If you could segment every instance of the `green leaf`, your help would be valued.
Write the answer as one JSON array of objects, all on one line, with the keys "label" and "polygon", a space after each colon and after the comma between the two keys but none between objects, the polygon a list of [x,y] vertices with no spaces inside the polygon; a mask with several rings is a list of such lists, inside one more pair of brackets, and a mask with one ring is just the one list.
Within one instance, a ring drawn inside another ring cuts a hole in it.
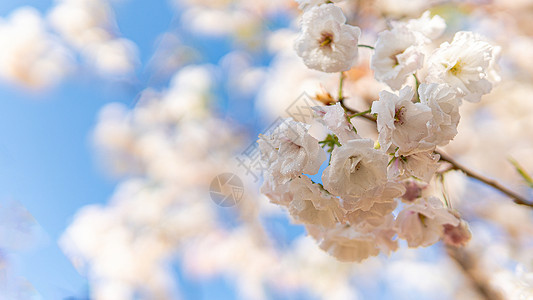
[{"label": "green leaf", "polygon": [[510,163],[514,166],[516,170],[519,174],[524,180],[530,188],[533,188],[533,179],[524,169],[517,161],[510,157],[508,159]]}]

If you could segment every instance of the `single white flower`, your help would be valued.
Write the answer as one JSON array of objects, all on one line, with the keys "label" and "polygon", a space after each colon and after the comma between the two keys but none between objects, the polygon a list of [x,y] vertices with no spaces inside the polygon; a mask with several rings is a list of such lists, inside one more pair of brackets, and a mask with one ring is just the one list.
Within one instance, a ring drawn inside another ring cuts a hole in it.
[{"label": "single white flower", "polygon": [[405,179],[412,176],[425,182],[429,182],[437,170],[440,157],[438,154],[434,154],[433,151],[426,151],[424,152],[418,152],[410,155],[394,157],[392,162],[389,165],[389,177],[396,180]]},{"label": "single white flower", "polygon": [[317,184],[313,183],[307,176],[300,176],[290,181],[289,186],[290,193],[293,195],[292,200],[289,204],[289,212],[298,222],[317,225],[329,228],[332,227],[342,219],[343,211],[340,206],[339,199],[333,196],[323,189]]},{"label": "single white flower", "polygon": [[458,98],[456,92],[449,86],[445,84],[434,84],[421,84],[418,90],[421,103],[426,104],[429,108],[430,106],[433,117],[429,121],[428,125],[429,135],[423,140],[426,142],[441,146],[447,145],[457,134],[457,127],[460,119],[459,108],[461,100]]},{"label": "single white flower", "polygon": [[439,241],[443,236],[445,228],[444,225],[458,226],[460,221],[457,217],[444,207],[441,201],[437,198],[433,197],[427,199],[421,198],[415,201],[410,205],[405,206],[403,210],[398,214],[395,226],[398,232],[398,237],[407,241],[409,247],[427,247]]},{"label": "single white flower", "polygon": [[262,163],[266,168],[266,172],[279,183],[284,183],[302,174],[316,174],[327,156],[323,149],[319,145],[317,140],[308,133],[309,125],[297,122],[290,118],[286,119],[268,135],[261,135],[258,141]]},{"label": "single white flower", "polygon": [[435,145],[423,141],[428,137],[427,123],[431,120],[432,116],[431,109],[426,105],[422,103],[413,103],[414,90],[409,86],[407,86],[401,90],[398,95],[385,91],[380,92],[378,101],[374,101],[372,105],[371,112],[377,114],[377,127],[379,134],[379,143],[384,150],[388,151],[390,147],[398,148],[397,154],[404,155],[433,149]]},{"label": "single white flower", "polygon": [[357,45],[360,34],[360,28],[346,24],[346,19],[341,9],[331,4],[323,4],[325,5],[316,6],[305,12],[302,18],[301,27],[301,31],[295,42],[294,46],[297,53],[303,60],[307,67],[325,72],[338,72],[350,70],[355,63],[358,55],[358,49]]},{"label": "single white flower", "polygon": [[321,4],[334,3],[340,2],[343,0],[296,0],[296,2],[300,5],[298,6],[300,10],[306,11],[316,6],[323,5]]},{"label": "single white flower", "polygon": [[352,124],[348,120],[344,110],[339,102],[337,104],[329,106],[316,106],[312,108],[314,113],[317,117],[316,119],[334,133],[338,138],[340,143],[343,144],[347,141],[360,138],[360,136],[356,133]]},{"label": "single white flower", "polygon": [[359,197],[372,190],[377,187],[384,185],[387,181],[387,174],[386,172],[388,157],[384,152],[374,149],[374,144],[372,140],[368,139],[357,139],[348,141],[344,145],[337,147],[332,151],[330,165],[323,171],[322,178],[324,188],[336,196],[342,196]]},{"label": "single white flower", "polygon": [[459,92],[459,95],[464,96],[464,99],[471,102],[479,102],[482,95],[489,93],[493,87],[489,79],[490,67],[493,63],[495,52],[493,46],[482,37],[477,34],[462,31],[455,34],[453,41],[450,43],[446,42],[440,45],[440,47],[434,51],[428,59],[429,67],[426,82],[431,82],[446,83]]},{"label": "single white flower", "polygon": [[384,31],[379,34],[375,46],[375,50],[370,63],[370,68],[374,71],[374,75],[377,80],[385,83],[395,90],[399,90],[406,81],[406,79],[422,67],[424,61],[424,57],[422,45],[425,43],[425,37],[418,32],[410,30],[404,26],[397,26],[399,27]]}]

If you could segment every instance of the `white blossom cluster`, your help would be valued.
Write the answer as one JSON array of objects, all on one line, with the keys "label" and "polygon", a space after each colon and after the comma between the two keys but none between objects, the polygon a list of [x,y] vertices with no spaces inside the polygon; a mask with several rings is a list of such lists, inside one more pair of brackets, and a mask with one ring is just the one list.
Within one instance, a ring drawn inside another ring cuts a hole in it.
[{"label": "white blossom cluster", "polygon": [[3,45],[0,50],[0,80],[26,87],[38,89],[50,87],[63,80],[72,71],[74,62],[73,53],[59,40],[57,36],[47,30],[46,23],[41,13],[35,9],[28,7],[23,7],[15,10],[6,17],[0,19],[0,43]]},{"label": "white blossom cluster", "polygon": [[174,4],[176,13],[181,15],[181,27],[185,28],[197,37],[201,36],[216,37],[228,37],[239,44],[248,48],[256,49],[265,46],[264,44],[270,31],[269,26],[265,26],[274,16],[291,9],[291,1],[281,0],[256,0],[252,1],[244,0],[172,0],[168,1]]},{"label": "white blossom cluster", "polygon": [[126,79],[132,75],[139,63],[137,47],[131,40],[120,37],[111,5],[108,0],[57,0],[49,10],[43,13],[30,6],[22,6],[15,9],[8,15],[0,18],[0,42],[3,46],[0,50],[0,80],[26,88],[37,89],[45,89],[55,86],[68,78],[82,67],[87,67],[105,78],[112,79]]},{"label": "white blossom cluster", "polygon": [[[377,123],[378,142],[359,136],[351,121],[352,111],[344,105],[342,97],[333,105],[313,107],[317,121],[326,127],[331,133],[321,142],[309,133],[310,125],[288,118],[271,132],[260,136],[258,142],[265,168],[265,181],[261,190],[274,203],[286,207],[295,221],[305,225],[310,235],[316,239],[321,248],[342,261],[359,261],[382,252],[389,253],[398,249],[398,239],[404,239],[410,247],[427,247],[442,239],[447,245],[464,246],[471,236],[468,226],[457,211],[451,208],[444,192],[442,200],[426,190],[439,167],[440,156],[435,152],[437,146],[447,145],[456,135],[460,117],[459,108],[463,101],[478,102],[481,96],[490,92],[494,80],[496,57],[499,50],[482,37],[472,32],[457,32],[451,43],[445,42],[434,50],[431,43],[442,34],[445,28],[444,20],[438,16],[431,17],[427,11],[421,18],[402,22],[391,22],[391,27],[378,35],[370,65],[377,80],[389,86],[390,90],[383,90],[369,111]],[[325,72],[341,72],[350,70],[356,61],[360,29],[347,24],[342,10],[330,2],[306,1],[301,23],[301,32],[295,42],[295,49],[307,67]],[[313,182],[307,175],[316,175],[328,157],[322,146],[330,153],[329,162],[321,175],[322,183]]]},{"label": "white blossom cluster", "polygon": [[64,42],[78,52],[84,61],[100,74],[110,78],[123,78],[132,74],[139,63],[137,46],[131,41],[118,35],[118,30],[113,10],[110,1],[104,0],[59,0],[49,12],[47,18],[52,28],[60,35]]}]

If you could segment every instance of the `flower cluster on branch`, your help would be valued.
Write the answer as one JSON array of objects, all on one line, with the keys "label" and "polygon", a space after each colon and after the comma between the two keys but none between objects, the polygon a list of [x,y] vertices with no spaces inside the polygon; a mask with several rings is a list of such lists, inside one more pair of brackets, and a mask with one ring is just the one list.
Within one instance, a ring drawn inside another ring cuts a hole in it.
[{"label": "flower cluster on branch", "polygon": [[[313,107],[316,120],[330,132],[326,139],[319,141],[309,133],[309,125],[289,118],[269,133],[260,136],[259,145],[266,170],[262,191],[272,202],[286,207],[295,221],[305,225],[310,235],[315,238],[321,248],[342,261],[359,261],[382,252],[387,254],[398,249],[398,239],[406,240],[408,247],[427,247],[441,240],[450,245],[464,246],[471,237],[468,225],[457,210],[452,209],[444,192],[440,198],[426,188],[432,181],[439,168],[440,155],[436,153],[436,147],[447,145],[456,135],[460,117],[459,108],[463,101],[477,102],[492,89],[492,84],[498,81],[495,64],[500,48],[490,44],[486,39],[472,32],[457,32],[451,42],[444,42],[434,50],[431,45],[445,30],[444,20],[438,16],[431,17],[427,11],[422,17],[404,22],[391,22],[389,29],[379,33],[375,46],[358,45],[361,30],[357,26],[348,25],[341,9],[331,1],[299,1],[304,12],[301,21],[301,31],[295,42],[295,50],[308,68],[330,73],[349,71],[356,62],[359,46],[374,49],[370,64],[376,80],[386,84],[389,89],[383,90],[368,112],[356,114],[345,105],[342,93],[342,73],[339,98],[325,106]],[[351,122],[351,118],[366,113],[375,120],[379,136],[377,141],[360,136]],[[321,183],[312,181],[307,175],[316,175],[323,164],[327,164],[321,175]],[[326,150],[330,155],[328,163]]]}]

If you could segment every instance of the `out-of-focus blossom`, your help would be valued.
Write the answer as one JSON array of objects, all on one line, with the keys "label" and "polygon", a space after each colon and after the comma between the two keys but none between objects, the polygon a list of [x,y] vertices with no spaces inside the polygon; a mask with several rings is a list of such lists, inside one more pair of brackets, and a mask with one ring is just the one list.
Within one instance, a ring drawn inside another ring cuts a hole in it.
[{"label": "out-of-focus blossom", "polygon": [[[235,135],[226,131],[230,126],[221,120],[202,121],[207,112],[204,99],[211,88],[209,66],[191,66],[176,74],[169,89],[161,93],[146,93],[136,108],[131,110],[117,104],[112,104],[105,108],[95,131],[95,138],[105,158],[116,163],[110,167],[119,167],[117,171],[123,175],[144,174],[144,179],[131,177],[120,185],[108,206],[93,206],[82,210],[62,237],[61,244],[64,250],[78,268],[86,272],[92,284],[91,294],[96,299],[115,299],[120,296],[128,299],[138,292],[145,297],[173,298],[177,289],[171,279],[172,275],[167,265],[176,253],[181,241],[212,230],[216,218],[207,191],[208,183],[227,162],[233,144],[229,140],[235,141]],[[215,129],[218,133],[217,139],[210,138]],[[219,162],[218,169],[213,162]]]},{"label": "out-of-focus blossom", "polygon": [[230,10],[228,11],[215,9],[195,8],[187,10],[183,17],[183,22],[189,26],[196,33],[209,36],[222,36],[237,33],[247,36],[245,29],[246,27],[251,32],[259,30],[253,27],[259,26],[256,19],[251,15],[239,10]]},{"label": "out-of-focus blossom", "polygon": [[36,88],[45,88],[53,86],[65,78],[74,67],[73,55],[60,41],[58,37],[48,32],[46,23],[38,11],[29,7],[23,7],[14,11],[5,19],[0,19],[0,54],[0,78],[9,82],[13,82],[25,87]]},{"label": "out-of-focus blossom", "polygon": [[42,298],[31,283],[19,273],[19,256],[23,251],[34,250],[42,243],[47,240],[46,234],[33,217],[20,203],[13,201],[0,201],[0,287],[0,299],[25,300],[23,299],[37,300]]},{"label": "out-of-focus blossom", "polygon": [[223,0],[219,1],[193,0],[172,0],[176,8],[176,12],[182,14],[181,21],[184,28],[197,35],[204,36],[223,36],[230,37],[234,41],[241,45],[245,45],[250,49],[258,49],[263,46],[270,29],[265,24],[274,17],[292,6],[297,7],[292,2],[283,0],[260,0],[251,2],[246,0]]},{"label": "out-of-focus blossom", "polygon": [[376,5],[383,14],[398,18],[407,16],[414,17],[423,11],[427,9],[431,5],[434,0],[429,1],[425,0],[376,0]]},{"label": "out-of-focus blossom", "polygon": [[[176,241],[210,228],[213,216],[210,208],[203,203],[190,204],[174,200],[176,190],[155,187],[142,180],[132,180],[121,185],[115,195],[111,205],[107,207],[94,206],[85,208],[78,213],[75,220],[62,237],[60,243],[63,249],[78,269],[87,274],[91,281],[94,299],[117,299],[114,297],[132,298],[136,292],[152,297],[172,298],[174,293],[174,283],[170,279],[172,275],[166,265],[176,250]],[[195,199],[189,194],[190,200]]]},{"label": "out-of-focus blossom", "polygon": [[298,5],[299,9],[305,11],[317,6],[328,3],[336,3],[341,1],[343,0],[332,0],[334,1],[326,0],[296,0],[297,3],[298,1],[299,7]]},{"label": "out-of-focus blossom", "polygon": [[159,80],[163,81],[170,77],[182,67],[188,63],[195,62],[198,60],[200,55],[197,50],[190,46],[186,45],[182,39],[177,34],[170,32],[166,32],[157,37],[157,47],[149,62],[147,67],[153,75],[152,80],[159,81]]},{"label": "out-of-focus blossom", "polygon": [[529,299],[533,297],[533,272],[527,272],[523,266],[519,265],[513,272],[507,270],[498,272],[494,277],[491,283],[497,288],[502,291],[504,295],[510,299]]},{"label": "out-of-focus blossom", "polygon": [[99,72],[107,76],[116,77],[121,77],[133,74],[138,63],[137,50],[134,43],[116,35],[117,30],[112,10],[109,4],[106,0],[59,0],[58,2],[49,13],[48,18],[50,23],[55,30],[60,33],[61,37],[78,51],[91,67],[93,67]]},{"label": "out-of-focus blossom", "polygon": [[[263,84],[258,91],[257,100],[258,110],[271,118],[282,117],[293,117],[294,121],[310,122],[314,117],[311,107],[321,104],[312,97],[321,91],[320,82],[328,74],[306,68],[301,62],[301,59],[296,55],[291,47],[288,49],[284,46],[282,51],[274,58],[266,74],[266,78]],[[334,82],[330,77],[329,82]],[[291,53],[286,53],[286,51],[291,51]],[[284,38],[290,37],[280,36]]]},{"label": "out-of-focus blossom", "polygon": [[405,26],[408,30],[422,33],[426,38],[433,40],[439,38],[443,33],[446,28],[445,22],[443,18],[437,15],[430,18],[430,11],[425,11],[420,18],[416,19],[411,19],[406,22],[392,22],[394,28],[399,27]]}]

